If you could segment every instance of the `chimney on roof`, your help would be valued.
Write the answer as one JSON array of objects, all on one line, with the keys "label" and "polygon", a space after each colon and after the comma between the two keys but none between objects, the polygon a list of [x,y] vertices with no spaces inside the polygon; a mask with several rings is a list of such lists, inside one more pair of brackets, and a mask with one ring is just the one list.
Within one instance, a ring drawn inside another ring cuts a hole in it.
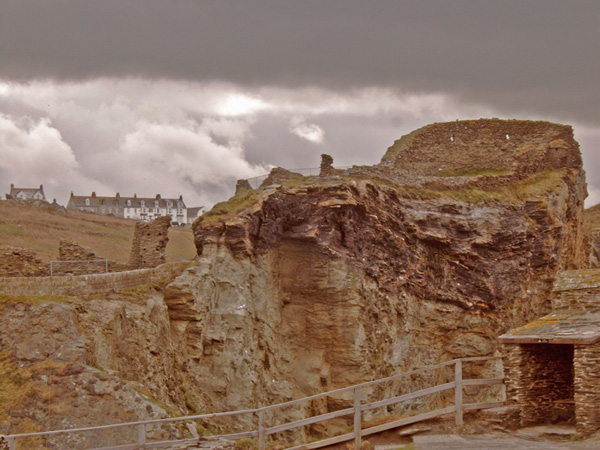
[{"label": "chimney on roof", "polygon": [[136,198],[137,198],[137,194],[135,192],[133,197]]},{"label": "chimney on roof", "polygon": [[40,188],[38,189],[43,190],[43,184],[40,184]]},{"label": "chimney on roof", "polygon": [[94,192],[92,192],[91,196],[94,197],[96,197],[96,193]]},{"label": "chimney on roof", "polygon": [[116,196],[117,199],[118,197],[119,199],[120,195],[117,191]]},{"label": "chimney on roof", "polygon": [[183,201],[182,196],[181,194],[179,197],[179,200]]},{"label": "chimney on roof", "polygon": [[10,189],[14,189],[14,184],[11,183],[10,187],[12,188]]},{"label": "chimney on roof", "polygon": [[159,194],[157,194],[156,197],[157,200],[160,200],[161,199],[161,195]]},{"label": "chimney on roof", "polygon": [[73,197],[74,196],[73,191],[71,191],[70,196]]}]

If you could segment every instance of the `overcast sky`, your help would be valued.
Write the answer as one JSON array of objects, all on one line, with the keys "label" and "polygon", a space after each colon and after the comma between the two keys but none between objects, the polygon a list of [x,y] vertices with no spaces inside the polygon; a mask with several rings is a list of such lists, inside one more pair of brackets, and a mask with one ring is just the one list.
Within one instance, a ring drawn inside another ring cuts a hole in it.
[{"label": "overcast sky", "polygon": [[490,117],[548,120],[572,125],[583,154],[590,195],[587,206],[600,202],[600,157],[597,151],[600,133],[600,1],[520,1],[282,0],[0,0],[0,193],[12,183],[23,187],[44,184],[48,196],[66,204],[70,190],[82,196],[94,191],[99,195],[183,195],[188,206],[211,205],[232,195],[236,179],[261,175],[275,165],[291,168],[317,167],[320,153],[331,153],[336,165],[375,164],[394,140],[418,127],[436,121]]}]

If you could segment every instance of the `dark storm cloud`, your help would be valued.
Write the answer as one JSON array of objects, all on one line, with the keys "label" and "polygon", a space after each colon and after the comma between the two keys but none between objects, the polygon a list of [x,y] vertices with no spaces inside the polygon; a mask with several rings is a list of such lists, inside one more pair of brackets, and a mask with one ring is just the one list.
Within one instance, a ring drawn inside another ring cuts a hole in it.
[{"label": "dark storm cloud", "polygon": [[498,108],[528,112],[561,111],[570,121],[595,122],[600,121],[600,90],[596,87],[600,74],[600,60],[597,56],[600,33],[600,2],[592,1],[380,1],[319,0],[285,1],[248,0],[238,1],[216,1],[100,0],[96,1],[0,0],[0,76],[15,79],[48,77],[66,79],[106,76],[135,76],[201,80],[225,80],[244,85],[317,86],[338,89],[368,85],[390,86],[406,91],[447,92],[469,101],[492,103]]}]

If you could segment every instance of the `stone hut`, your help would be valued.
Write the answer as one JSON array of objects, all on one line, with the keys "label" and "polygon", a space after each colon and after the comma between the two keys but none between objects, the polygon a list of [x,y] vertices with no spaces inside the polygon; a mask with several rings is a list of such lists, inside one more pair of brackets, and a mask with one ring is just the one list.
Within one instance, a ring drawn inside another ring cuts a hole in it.
[{"label": "stone hut", "polygon": [[555,283],[552,313],[522,327],[511,330],[499,338],[503,350],[508,404],[519,407],[521,426],[553,422],[564,422],[575,424],[577,433],[590,434],[600,429],[600,270],[588,269],[576,271],[566,271],[559,274]]}]

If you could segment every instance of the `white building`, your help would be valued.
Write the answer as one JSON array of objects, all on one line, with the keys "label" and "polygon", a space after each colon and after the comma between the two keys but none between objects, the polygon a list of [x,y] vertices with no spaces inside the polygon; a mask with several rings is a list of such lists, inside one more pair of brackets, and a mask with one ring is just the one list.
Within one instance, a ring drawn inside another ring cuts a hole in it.
[{"label": "white building", "polygon": [[40,185],[39,188],[16,188],[12,183],[10,188],[10,193],[6,197],[8,198],[26,200],[46,200],[46,198],[43,189],[43,185]]},{"label": "white building", "polygon": [[180,225],[187,223],[187,208],[181,195],[178,199],[167,198],[163,198],[159,195],[153,198],[138,198],[136,194],[132,197],[121,197],[118,192],[115,197],[101,197],[92,192],[91,196],[75,196],[72,192],[66,208],[77,210],[93,212],[99,214],[109,214],[122,218],[146,221],[150,221],[162,216],[168,215],[172,215],[172,222]]},{"label": "white building", "polygon": [[187,209],[187,222],[188,224],[192,224],[195,220],[207,211],[207,209],[203,206],[199,206],[201,207],[191,207]]}]

